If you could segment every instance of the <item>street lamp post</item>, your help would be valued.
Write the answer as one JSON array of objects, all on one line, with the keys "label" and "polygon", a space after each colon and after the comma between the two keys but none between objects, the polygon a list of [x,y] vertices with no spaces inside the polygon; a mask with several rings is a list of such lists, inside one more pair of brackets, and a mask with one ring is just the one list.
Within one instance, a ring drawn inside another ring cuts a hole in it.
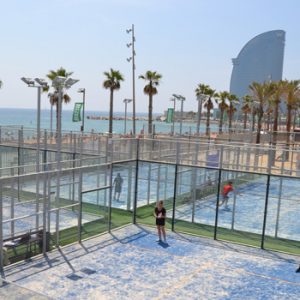
[{"label": "street lamp post", "polygon": [[173,114],[173,118],[172,122],[173,120],[172,129],[172,134],[174,137],[175,133],[175,116],[176,102],[176,98],[174,97],[169,100],[174,102],[173,110],[174,110]]},{"label": "street lamp post", "polygon": [[[37,171],[36,180],[36,229],[40,228],[39,227],[39,214],[38,216],[39,208],[39,180],[40,162],[40,121],[41,101],[41,97],[42,89],[48,87],[48,85],[46,81],[42,79],[38,78],[33,79],[29,78],[22,77],[21,80],[30,87],[33,87],[37,88],[37,137],[36,142],[37,140],[36,155],[36,173]],[[45,230],[45,221],[43,224]],[[35,84],[37,83],[38,85]]]},{"label": "street lamp post", "polygon": [[[40,168],[40,142],[40,123],[41,105],[41,93],[43,88],[47,88],[48,86],[47,82],[44,80],[39,78],[35,78],[35,80],[28,78],[22,77],[21,80],[30,87],[38,88],[37,89],[37,146],[36,165],[36,171],[39,172]],[[38,85],[35,84],[37,83]]]},{"label": "street lamp post", "polygon": [[173,98],[174,97],[179,101],[181,101],[181,106],[180,121],[180,135],[182,135],[182,128],[183,112],[183,102],[187,99],[181,95],[173,94]]},{"label": "street lamp post", "polygon": [[56,90],[57,88],[58,95],[57,116],[57,167],[59,171],[61,167],[61,124],[62,104],[62,93],[64,88],[68,89],[69,88],[73,85],[79,81],[79,80],[68,78],[62,76],[58,76],[52,81],[52,85]]},{"label": "street lamp post", "polygon": [[[60,182],[61,160],[61,123],[62,101],[62,93],[64,88],[68,89],[69,88],[74,84],[78,82],[80,80],[71,79],[73,78],[68,78],[61,76],[57,76],[52,82],[52,86],[57,90],[58,94],[57,117],[57,133],[56,131],[57,137],[56,141],[57,145],[57,169],[56,196],[56,204],[57,208],[59,206],[60,198]],[[57,210],[56,213],[56,245],[60,244],[59,243],[59,210]]]},{"label": "street lamp post", "polygon": [[80,88],[78,91],[78,92],[83,94],[83,110],[82,119],[81,132],[84,132],[84,126],[85,110],[85,92],[86,92],[85,88]]},{"label": "street lamp post", "polygon": [[127,104],[133,101],[131,100],[133,99],[124,99],[123,101],[125,104],[125,111],[124,126],[124,134],[126,134],[127,130],[126,132],[127,118]]},{"label": "street lamp post", "polygon": [[132,61],[132,94],[133,112],[133,133],[135,136],[136,132],[136,114],[135,103],[136,105],[135,96],[135,55],[136,55],[135,50],[135,41],[134,28],[134,24],[132,24],[132,28],[131,29],[127,29],[126,31],[128,34],[131,33],[132,40],[130,44],[129,42],[127,45],[128,49],[130,46],[132,49],[132,53],[131,57],[127,58],[128,63],[129,62]]}]

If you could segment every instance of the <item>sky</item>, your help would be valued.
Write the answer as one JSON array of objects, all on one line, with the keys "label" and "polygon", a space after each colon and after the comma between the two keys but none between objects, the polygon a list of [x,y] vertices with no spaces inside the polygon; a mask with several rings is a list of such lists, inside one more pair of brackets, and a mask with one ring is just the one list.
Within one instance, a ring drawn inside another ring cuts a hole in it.
[{"label": "sky", "polygon": [[[185,96],[184,111],[197,110],[195,89],[199,83],[205,83],[218,91],[229,90],[229,86],[232,67],[231,59],[237,56],[242,47],[252,38],[266,31],[280,29],[286,31],[286,40],[283,73],[283,79],[299,79],[300,61],[299,16],[300,0],[151,0],[25,0],[1,0],[1,16],[0,79],[4,82],[0,94],[0,108],[36,108],[37,97],[35,89],[27,87],[20,79],[22,77],[45,78],[49,70],[56,70],[61,67],[73,73],[72,77],[81,80],[68,91],[72,99],[70,104],[64,105],[64,109],[72,110],[75,102],[80,102],[83,96],[77,92],[78,88],[86,88],[86,110],[101,111],[109,111],[109,91],[103,88],[104,72],[112,68],[121,72],[125,79],[120,88],[114,95],[114,111],[123,112],[125,107],[122,99],[132,98],[132,65],[125,60],[131,56],[131,49],[125,46],[131,41],[131,35],[126,33],[126,29],[135,26],[136,74],[136,112],[148,112],[148,97],[142,92],[145,82],[137,77],[149,70],[162,74],[162,79],[158,89],[158,94],[154,96],[153,112],[160,113],[172,106],[171,97],[173,93]],[[42,97],[42,109],[50,108],[49,101],[45,93]],[[128,105],[128,112],[132,111],[132,107]]]}]

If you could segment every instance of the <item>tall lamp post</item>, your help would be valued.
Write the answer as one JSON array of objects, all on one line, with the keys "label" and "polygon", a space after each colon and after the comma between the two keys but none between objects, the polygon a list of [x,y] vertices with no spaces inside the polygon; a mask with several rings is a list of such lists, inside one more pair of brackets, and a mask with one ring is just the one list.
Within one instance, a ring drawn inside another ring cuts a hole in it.
[{"label": "tall lamp post", "polygon": [[[56,180],[57,178],[56,189],[56,203],[57,207],[58,207],[60,200],[60,181],[61,159],[61,123],[62,101],[62,93],[64,88],[68,89],[69,88],[73,85],[79,81],[71,78],[67,78],[62,76],[57,76],[52,82],[52,86],[55,88],[58,93],[57,117],[57,141],[56,139],[57,147],[57,173]],[[56,245],[60,244],[59,243],[59,210],[57,210],[56,213]]]},{"label": "tall lamp post", "polygon": [[183,102],[187,99],[181,95],[173,94],[173,98],[174,97],[179,101],[181,101],[181,106],[180,121],[180,135],[182,135],[182,128],[183,112]]},{"label": "tall lamp post", "polygon": [[136,102],[135,95],[135,54],[136,56],[135,49],[135,40],[134,29],[134,25],[133,23],[131,28],[126,30],[127,34],[131,33],[132,41],[129,43],[127,45],[128,49],[130,46],[132,49],[132,53],[131,57],[127,58],[128,63],[129,62],[132,61],[132,93],[133,111],[133,133],[135,136],[136,132],[136,111],[135,107]]},{"label": "tall lamp post", "polygon": [[58,94],[57,116],[57,166],[58,170],[60,170],[61,164],[61,124],[62,104],[62,93],[64,88],[68,89],[69,88],[73,85],[79,81],[80,80],[69,78],[68,78],[61,76],[57,76],[52,82],[52,86],[57,90]]},{"label": "tall lamp post", "polygon": [[78,91],[78,93],[82,93],[83,95],[83,110],[82,119],[81,132],[84,132],[84,127],[85,111],[85,92],[86,92],[85,88],[80,88]]},{"label": "tall lamp post", "polygon": [[133,101],[131,100],[133,99],[124,99],[123,101],[125,104],[125,111],[124,126],[124,134],[126,134],[127,130],[126,131],[127,119],[127,104]]},{"label": "tall lamp post", "polygon": [[[34,80],[30,78],[22,77],[21,80],[30,87],[38,88],[37,89],[37,138],[36,159],[36,173],[37,171],[36,180],[36,229],[40,228],[39,227],[39,214],[38,216],[39,208],[39,174],[38,174],[40,170],[40,125],[41,103],[41,97],[42,89],[44,88],[48,88],[48,86],[47,82],[43,79],[39,78],[35,78]],[[43,238],[43,239],[45,243],[44,237],[45,239],[45,233],[44,231]],[[43,224],[45,230],[45,221]]]},{"label": "tall lamp post", "polygon": [[173,114],[173,118],[172,122],[173,120],[172,129],[172,134],[174,137],[175,133],[175,116],[176,102],[176,98],[174,97],[169,100],[174,102],[173,110],[174,110]]},{"label": "tall lamp post", "polygon": [[37,146],[36,165],[36,171],[39,172],[40,168],[39,169],[40,163],[40,123],[41,105],[41,96],[42,90],[43,88],[47,88],[48,86],[47,82],[43,79],[39,78],[35,78],[35,80],[34,80],[30,78],[22,77],[21,80],[30,87],[38,88],[37,89]]}]

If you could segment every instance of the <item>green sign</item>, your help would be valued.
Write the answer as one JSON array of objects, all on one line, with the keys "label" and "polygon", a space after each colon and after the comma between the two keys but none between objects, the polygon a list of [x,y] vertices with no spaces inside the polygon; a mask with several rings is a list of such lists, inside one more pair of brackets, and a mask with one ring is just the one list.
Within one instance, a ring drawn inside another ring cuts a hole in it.
[{"label": "green sign", "polygon": [[166,123],[172,123],[173,121],[174,113],[174,109],[172,108],[168,108],[167,114]]},{"label": "green sign", "polygon": [[73,116],[72,121],[75,122],[80,122],[81,120],[81,109],[83,105],[83,103],[75,103],[73,112]]}]

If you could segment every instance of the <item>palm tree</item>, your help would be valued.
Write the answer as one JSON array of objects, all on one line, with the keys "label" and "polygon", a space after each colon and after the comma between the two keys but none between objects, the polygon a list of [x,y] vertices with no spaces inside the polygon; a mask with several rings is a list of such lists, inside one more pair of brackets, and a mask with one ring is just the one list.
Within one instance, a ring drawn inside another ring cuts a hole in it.
[{"label": "palm tree", "polygon": [[157,88],[156,88],[159,84],[162,77],[163,76],[155,71],[147,71],[144,75],[140,75],[139,78],[144,80],[148,82],[144,88],[144,93],[149,96],[148,118],[148,134],[152,134],[152,120],[153,100],[153,95],[157,94]]},{"label": "palm tree", "polygon": [[113,94],[115,90],[119,90],[121,86],[120,82],[125,80],[124,79],[123,76],[118,70],[113,70],[111,67],[110,72],[104,72],[105,77],[106,75],[106,79],[103,83],[103,87],[110,90],[110,102],[109,121],[109,134],[111,137],[113,130]]},{"label": "palm tree", "polygon": [[243,105],[242,108],[241,108],[244,115],[243,127],[245,131],[246,127],[247,129],[247,124],[248,114],[251,113],[251,109],[252,97],[250,95],[246,95],[242,97],[243,101]]},{"label": "palm tree", "polygon": [[219,127],[219,134],[222,134],[223,121],[224,117],[224,113],[227,109],[228,108],[228,104],[226,102],[229,96],[229,93],[226,91],[222,91],[224,92],[220,92],[217,101],[219,108],[220,112]]},{"label": "palm tree", "polygon": [[198,84],[197,88],[195,90],[196,96],[199,102],[198,103],[197,121],[197,134],[199,134],[200,130],[201,113],[202,109],[202,99],[201,97],[205,96],[209,87],[208,85],[202,84]]},{"label": "palm tree", "polygon": [[[300,80],[293,80],[286,83],[286,89],[283,95],[286,102],[287,112],[286,131],[287,131],[286,142],[286,148],[289,149],[289,143],[290,133],[292,122],[292,111],[298,108],[300,103]],[[286,159],[288,159],[288,150],[286,153]]]},{"label": "palm tree", "polygon": [[[49,79],[53,82],[53,81],[57,76],[61,76],[66,78],[70,77],[73,73],[74,72],[68,72],[62,67],[56,70],[50,70],[48,74],[45,76]],[[56,130],[58,126],[58,107],[59,93],[58,88],[54,88],[54,92],[53,93],[49,93],[48,95],[50,102],[51,105],[55,105],[56,107]],[[62,103],[68,104],[71,100],[70,96],[64,92],[64,89],[62,92]],[[44,91],[48,92],[49,88],[45,88]]]},{"label": "palm tree", "polygon": [[257,121],[257,126],[256,143],[259,144],[260,142],[260,138],[262,126],[262,122],[264,110],[264,107],[268,100],[271,96],[273,92],[273,85],[270,83],[265,83],[261,84],[257,82],[253,82],[249,87],[252,93],[253,99],[258,102],[257,113],[258,118]]},{"label": "palm tree", "polygon": [[208,88],[205,94],[208,96],[208,100],[205,102],[204,106],[207,110],[206,130],[206,135],[209,136],[210,132],[210,113],[213,108],[214,108],[214,104],[213,103],[212,98],[218,96],[214,89]]},{"label": "palm tree", "polygon": [[232,124],[233,116],[236,111],[236,109],[235,105],[238,101],[238,97],[237,96],[233,94],[229,94],[228,98],[229,102],[229,106],[227,110],[228,114],[229,124],[229,132],[233,131],[232,130]]}]

